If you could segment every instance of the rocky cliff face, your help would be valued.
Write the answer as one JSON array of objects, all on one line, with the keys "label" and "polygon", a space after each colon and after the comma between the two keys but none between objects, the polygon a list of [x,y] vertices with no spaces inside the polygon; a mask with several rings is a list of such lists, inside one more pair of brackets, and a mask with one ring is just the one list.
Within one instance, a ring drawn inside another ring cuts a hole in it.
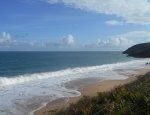
[{"label": "rocky cliff face", "polygon": [[125,51],[124,50],[123,54],[127,54],[129,56],[142,58],[146,58],[150,57],[150,42],[148,43],[144,43],[135,45],[129,48]]}]

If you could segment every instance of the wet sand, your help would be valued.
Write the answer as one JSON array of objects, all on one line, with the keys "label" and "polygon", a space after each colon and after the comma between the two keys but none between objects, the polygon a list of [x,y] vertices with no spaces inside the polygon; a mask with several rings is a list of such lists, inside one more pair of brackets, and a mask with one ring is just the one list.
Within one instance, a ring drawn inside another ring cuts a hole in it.
[{"label": "wet sand", "polygon": [[[33,112],[34,114],[35,115],[52,115],[57,111],[61,109],[63,109],[67,107],[72,103],[76,103],[78,100],[84,96],[96,96],[98,92],[104,92],[109,91],[113,89],[118,86],[126,84],[134,81],[139,77],[141,77],[146,73],[150,71],[149,69],[141,69],[143,70],[138,70],[138,73],[136,75],[132,75],[128,78],[124,80],[107,80],[103,81],[99,79],[93,78],[87,79],[83,79],[72,81],[68,83],[66,83],[66,87],[69,88],[79,88],[79,92],[81,92],[81,95],[77,97],[72,97],[68,99],[69,98],[61,98],[53,101],[47,104],[45,107],[37,109],[37,110]],[[74,86],[79,86],[77,87],[72,87]]]}]

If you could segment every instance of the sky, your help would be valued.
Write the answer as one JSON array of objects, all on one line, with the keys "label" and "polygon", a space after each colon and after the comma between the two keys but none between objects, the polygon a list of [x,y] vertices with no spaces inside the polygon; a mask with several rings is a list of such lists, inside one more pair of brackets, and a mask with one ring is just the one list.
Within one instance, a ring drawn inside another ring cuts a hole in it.
[{"label": "sky", "polygon": [[122,51],[126,49],[131,46],[139,43],[150,42],[150,0],[0,0],[0,51]]}]

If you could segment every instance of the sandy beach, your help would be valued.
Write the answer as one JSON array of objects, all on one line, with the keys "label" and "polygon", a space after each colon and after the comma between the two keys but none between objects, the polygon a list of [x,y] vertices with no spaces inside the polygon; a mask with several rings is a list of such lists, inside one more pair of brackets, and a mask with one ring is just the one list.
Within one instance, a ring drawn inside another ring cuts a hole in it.
[{"label": "sandy beach", "polygon": [[81,98],[84,96],[96,96],[98,92],[104,92],[109,91],[118,86],[129,83],[134,81],[139,77],[137,76],[141,76],[143,75],[149,71],[149,69],[141,69],[143,70],[138,70],[137,74],[136,75],[132,75],[128,78],[124,80],[107,80],[103,81],[96,79],[86,79],[71,81],[71,82],[66,84],[66,87],[70,87],[70,84],[73,84],[80,87],[79,90],[81,93],[81,95],[77,97],[72,97],[68,99],[66,98],[61,98],[53,101],[49,103],[44,107],[38,109],[33,112],[34,114],[35,115],[48,115],[53,114],[57,111],[64,108],[68,107],[71,103],[75,103]]}]

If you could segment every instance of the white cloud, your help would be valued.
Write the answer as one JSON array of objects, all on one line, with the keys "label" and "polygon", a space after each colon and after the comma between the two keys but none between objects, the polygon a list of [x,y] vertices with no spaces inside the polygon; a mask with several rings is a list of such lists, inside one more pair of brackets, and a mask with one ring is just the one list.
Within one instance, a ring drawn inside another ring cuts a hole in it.
[{"label": "white cloud", "polygon": [[70,34],[68,35],[64,37],[63,37],[61,41],[62,41],[63,45],[73,46],[75,44],[75,40],[73,36],[73,35]]},{"label": "white cloud", "polygon": [[85,43],[87,42],[81,43],[77,43],[76,44],[75,39],[72,34],[71,36],[70,34],[64,37],[59,41],[59,38],[57,42],[40,41],[33,40],[31,41],[27,41],[11,39],[13,38],[9,33],[5,32],[3,32],[0,36],[0,50],[2,50],[2,48],[10,48],[7,50],[13,50],[11,49],[20,50],[58,50],[124,50],[133,45],[139,43],[146,42],[150,42],[150,31],[132,31],[134,32],[130,32],[113,36],[109,36],[99,39],[93,43]]},{"label": "white cloud", "polygon": [[132,31],[134,32],[129,32],[127,33],[114,36],[111,36],[106,39],[107,40],[103,39],[98,39],[97,43],[97,47],[112,47],[116,48],[114,47],[121,48],[127,48],[135,44],[147,42],[150,42],[150,32],[148,31]]},{"label": "white cloud", "polygon": [[124,37],[119,36],[121,37],[114,37],[110,38],[107,40],[103,40],[99,39],[97,43],[97,46],[100,47],[123,47],[121,48],[125,47],[128,47],[136,43],[134,41]]},{"label": "white cloud", "polygon": [[131,40],[133,40],[137,43],[144,42],[150,42],[150,31],[132,31],[134,32],[129,32],[124,34],[118,35],[116,36],[120,37],[121,36],[127,38]]},{"label": "white cloud", "polygon": [[69,34],[67,36],[61,37],[63,38],[55,42],[46,41],[30,40],[17,39],[17,41],[13,35],[13,38],[11,34],[6,32],[2,32],[0,35],[0,50],[4,49],[5,51],[5,49],[10,50],[37,50],[37,49],[42,50],[42,49],[46,50],[50,49],[57,50],[57,49],[62,50],[68,50],[70,48],[75,48],[75,37],[74,39],[73,35]]},{"label": "white cloud", "polygon": [[0,36],[0,50],[4,48],[5,50],[5,48],[11,50],[16,48],[16,50],[21,50],[22,49],[23,50],[27,48],[27,49],[34,48],[40,48],[44,47],[44,46],[43,42],[35,41],[36,40],[32,41],[29,41],[21,39],[23,40],[21,40],[17,39],[19,40],[14,39],[16,38],[9,33],[7,32],[2,32]]},{"label": "white cloud", "polygon": [[121,17],[128,23],[146,24],[150,24],[150,4],[149,0],[41,0],[52,4],[57,3],[63,3],[67,5],[68,6],[81,9],[83,10],[97,12],[97,13],[101,13],[109,15],[116,15],[117,17]]},{"label": "white cloud", "polygon": [[0,45],[5,45],[12,44],[16,42],[13,38],[12,40],[12,36],[8,33],[6,32],[2,32],[0,36]]},{"label": "white cloud", "polygon": [[107,25],[112,26],[123,25],[123,22],[115,20],[109,20],[105,22]]},{"label": "white cloud", "polygon": [[84,45],[85,48],[89,50],[98,50],[109,51],[124,50],[132,46],[133,45],[140,43],[149,42],[150,42],[150,31],[132,31],[134,32],[130,32],[122,34],[112,36],[108,36],[103,38],[97,39],[98,40],[94,43],[89,43]]}]

